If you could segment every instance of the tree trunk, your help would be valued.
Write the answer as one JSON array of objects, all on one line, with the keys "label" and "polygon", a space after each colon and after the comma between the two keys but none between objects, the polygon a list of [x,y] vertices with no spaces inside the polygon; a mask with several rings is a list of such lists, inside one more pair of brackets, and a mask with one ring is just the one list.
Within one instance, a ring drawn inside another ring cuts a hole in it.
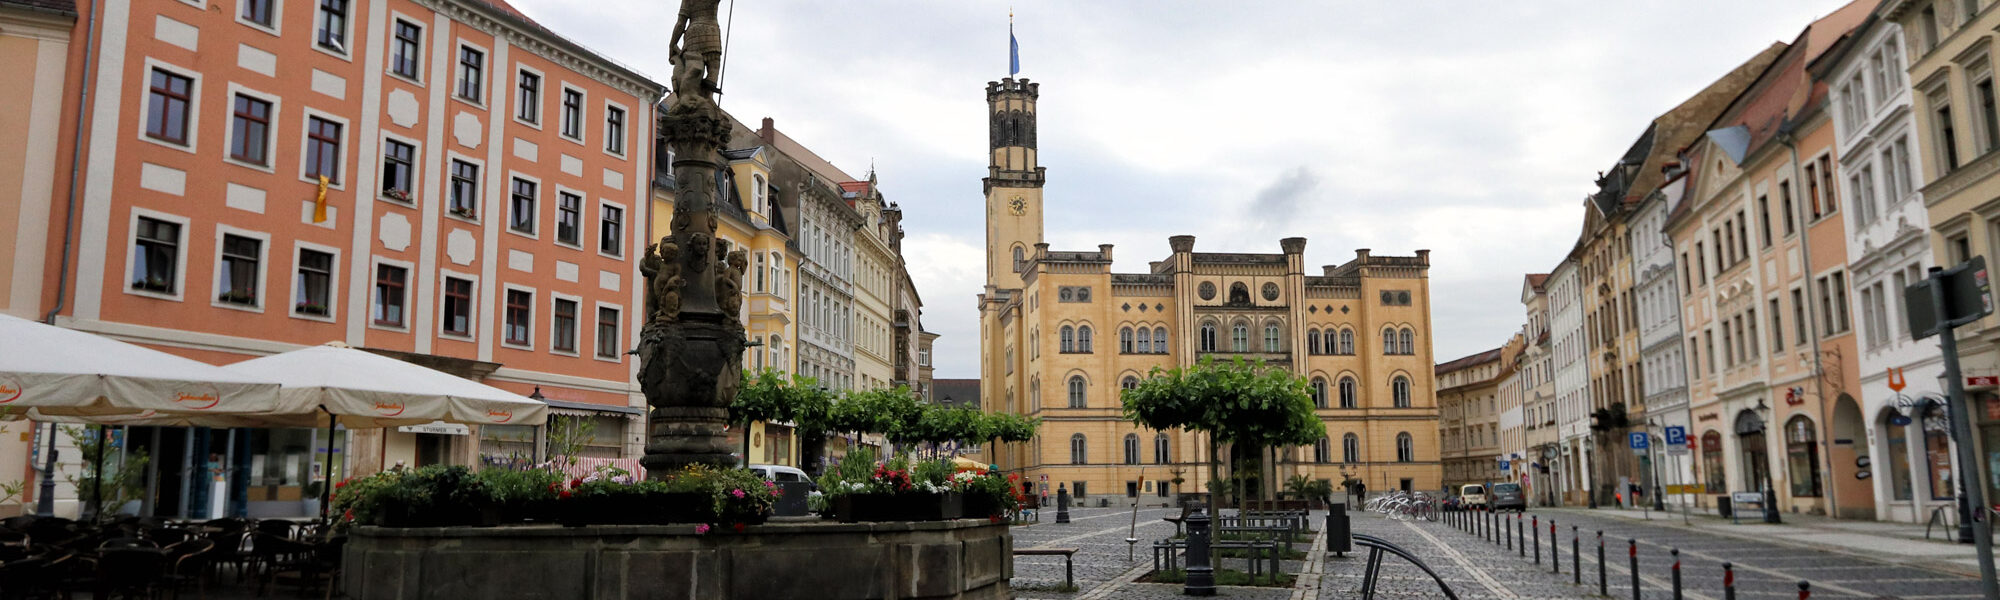
[{"label": "tree trunk", "polygon": [[1206,485],[1209,498],[1209,512],[1212,517],[1216,515],[1219,509],[1217,488],[1216,484],[1219,480],[1220,466],[1216,456],[1217,450],[1217,444],[1213,436],[1213,432],[1210,432],[1208,442],[1208,459],[1210,470],[1208,481]]},{"label": "tree trunk", "polygon": [[808,430],[800,433],[800,466],[808,475],[817,478],[823,471],[822,467],[826,454],[825,445],[827,441],[827,436],[825,432]]}]

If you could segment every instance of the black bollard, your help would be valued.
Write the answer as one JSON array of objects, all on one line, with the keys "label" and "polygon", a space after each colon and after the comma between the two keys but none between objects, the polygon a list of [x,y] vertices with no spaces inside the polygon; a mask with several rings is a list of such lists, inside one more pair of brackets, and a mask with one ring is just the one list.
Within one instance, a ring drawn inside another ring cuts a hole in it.
[{"label": "black bollard", "polygon": [[1683,596],[1683,590],[1681,569],[1681,565],[1678,548],[1669,550],[1673,560],[1671,575],[1672,591],[1673,600],[1682,600]]},{"label": "black bollard", "polygon": [[1555,522],[1552,518],[1550,525],[1551,538],[1550,561],[1552,568],[1552,573],[1560,575],[1559,546],[1559,537],[1557,527]]},{"label": "black bollard", "polygon": [[1540,540],[1539,531],[1539,524],[1538,517],[1531,517],[1531,528],[1533,532],[1534,563],[1540,566],[1542,553],[1539,544]]},{"label": "black bollard", "polygon": [[1524,528],[1524,524],[1520,515],[1516,515],[1514,522],[1516,542],[1518,546],[1518,552],[1521,557],[1527,557],[1527,543]]},{"label": "black bollard", "polygon": [[1210,548],[1210,517],[1206,514],[1205,507],[1197,506],[1196,511],[1185,520],[1187,531],[1187,543],[1186,554],[1187,566],[1185,574],[1184,595],[1197,596],[1214,596],[1216,592]]},{"label": "black bollard", "polygon": [[1733,564],[1729,562],[1725,562],[1721,565],[1724,571],[1723,580],[1724,600],[1735,600],[1736,596],[1733,569]]},{"label": "black bollard", "polygon": [[1577,585],[1581,585],[1580,553],[1580,538],[1578,534],[1578,526],[1572,525],[1572,540],[1573,584]]},{"label": "black bollard", "polygon": [[1807,600],[1811,597],[1810,584],[1806,581],[1799,581],[1797,585],[1798,587],[1798,600]]},{"label": "black bollard", "polygon": [[1503,522],[1504,527],[1501,534],[1504,539],[1506,549],[1514,549],[1514,543],[1515,519],[1511,518],[1506,518]]},{"label": "black bollard", "polygon": [[1057,507],[1058,511],[1056,516],[1055,523],[1060,524],[1070,523],[1071,521],[1069,514],[1070,496],[1066,489],[1065,484],[1059,483],[1059,488],[1057,494]]},{"label": "black bollard", "polygon": [[1628,539],[1628,552],[1630,564],[1630,573],[1632,592],[1632,600],[1640,600],[1640,577],[1636,546],[1636,539]]},{"label": "black bollard", "polygon": [[1606,571],[1605,550],[1603,538],[1603,533],[1600,529],[1597,533],[1597,554],[1599,589],[1600,587],[1599,596],[1608,596],[1608,583]]}]

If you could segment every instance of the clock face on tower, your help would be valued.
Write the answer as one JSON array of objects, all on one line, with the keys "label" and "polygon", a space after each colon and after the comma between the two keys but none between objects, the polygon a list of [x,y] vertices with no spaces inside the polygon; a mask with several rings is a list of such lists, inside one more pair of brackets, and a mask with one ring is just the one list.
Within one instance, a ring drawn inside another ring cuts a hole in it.
[{"label": "clock face on tower", "polygon": [[1008,206],[1011,213],[1016,216],[1024,215],[1027,207],[1027,203],[1024,197],[1019,196],[1015,196],[1008,201]]}]

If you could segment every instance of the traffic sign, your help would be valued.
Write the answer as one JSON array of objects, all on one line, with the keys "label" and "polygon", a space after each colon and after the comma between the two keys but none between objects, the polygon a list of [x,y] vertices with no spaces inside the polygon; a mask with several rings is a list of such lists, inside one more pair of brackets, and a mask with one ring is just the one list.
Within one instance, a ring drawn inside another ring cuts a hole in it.
[{"label": "traffic sign", "polygon": [[1671,446],[1684,446],[1687,442],[1685,426],[1668,426],[1664,428],[1664,435],[1665,443]]},{"label": "traffic sign", "polygon": [[1636,451],[1649,449],[1649,439],[1647,434],[1643,432],[1634,432],[1629,435],[1631,449]]}]

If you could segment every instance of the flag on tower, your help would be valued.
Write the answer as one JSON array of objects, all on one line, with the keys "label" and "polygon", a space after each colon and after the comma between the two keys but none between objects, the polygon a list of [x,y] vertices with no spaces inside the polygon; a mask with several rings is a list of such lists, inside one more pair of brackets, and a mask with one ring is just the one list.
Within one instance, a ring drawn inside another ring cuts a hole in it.
[{"label": "flag on tower", "polygon": [[1013,31],[1013,14],[1010,9],[1010,22],[1009,26],[1010,48],[1010,77],[1017,75],[1020,69],[1018,40],[1015,37]]}]

